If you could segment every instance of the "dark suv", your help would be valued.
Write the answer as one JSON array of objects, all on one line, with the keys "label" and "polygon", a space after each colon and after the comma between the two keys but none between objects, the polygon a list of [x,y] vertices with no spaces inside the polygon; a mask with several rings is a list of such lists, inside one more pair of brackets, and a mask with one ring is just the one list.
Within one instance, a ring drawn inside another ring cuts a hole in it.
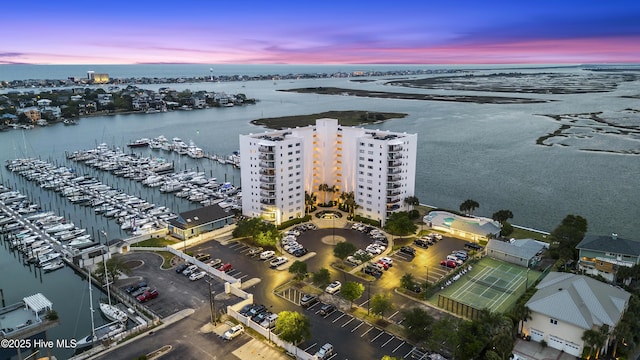
[{"label": "dark suv", "polygon": [[408,254],[412,256],[416,255],[415,254],[415,250],[413,247],[407,246],[402,246],[399,251],[403,253]]},{"label": "dark suv", "polygon": [[247,314],[247,316],[252,318],[257,315],[263,312],[267,311],[266,306],[261,304],[260,305],[254,306]]},{"label": "dark suv", "polygon": [[337,309],[335,305],[331,304],[323,304],[319,311],[319,314],[323,316],[324,316],[328,315],[332,313]]},{"label": "dark suv", "polygon": [[415,245],[423,248],[427,248],[429,244],[428,243],[425,239],[417,239],[413,241]]}]

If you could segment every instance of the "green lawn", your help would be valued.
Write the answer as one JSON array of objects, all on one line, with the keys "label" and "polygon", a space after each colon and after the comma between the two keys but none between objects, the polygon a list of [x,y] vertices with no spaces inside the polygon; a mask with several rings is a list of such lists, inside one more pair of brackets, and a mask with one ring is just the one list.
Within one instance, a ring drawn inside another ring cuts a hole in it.
[{"label": "green lawn", "polygon": [[514,230],[510,237],[518,239],[522,239],[529,238],[545,242],[549,242],[549,236],[544,234],[514,227],[513,230]]},{"label": "green lawn", "polygon": [[161,238],[151,238],[138,243],[132,245],[132,247],[163,247],[177,243],[178,241],[173,240],[168,238],[163,237]]}]

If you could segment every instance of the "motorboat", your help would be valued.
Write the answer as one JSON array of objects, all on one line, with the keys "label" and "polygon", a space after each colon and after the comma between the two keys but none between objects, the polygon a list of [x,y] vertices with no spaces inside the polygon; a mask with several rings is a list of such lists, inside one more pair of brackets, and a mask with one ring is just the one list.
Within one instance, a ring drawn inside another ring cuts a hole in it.
[{"label": "motorboat", "polygon": [[51,262],[43,266],[42,265],[42,270],[46,273],[51,272],[64,267],[65,265],[63,261],[62,260],[58,260],[58,261]]}]

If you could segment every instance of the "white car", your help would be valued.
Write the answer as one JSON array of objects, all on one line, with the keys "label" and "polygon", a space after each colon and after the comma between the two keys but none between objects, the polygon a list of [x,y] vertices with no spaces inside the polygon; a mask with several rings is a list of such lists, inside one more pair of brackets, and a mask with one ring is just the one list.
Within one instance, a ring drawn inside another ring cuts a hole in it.
[{"label": "white car", "polygon": [[331,284],[330,283],[324,291],[330,294],[334,294],[339,291],[340,291],[341,287],[341,282],[337,281],[333,281]]},{"label": "white car", "polygon": [[437,233],[431,233],[430,235],[436,239],[438,240],[442,240],[442,235]]},{"label": "white car", "polygon": [[393,265],[393,259],[392,259],[388,257],[383,257],[378,260],[381,261],[385,263],[390,267],[394,266]]},{"label": "white car", "polygon": [[261,260],[266,260],[272,258],[274,255],[275,257],[275,252],[271,250],[266,250],[268,251],[262,251],[264,252],[260,253],[260,256],[259,256]]},{"label": "white car", "polygon": [[231,328],[225,332],[221,337],[225,340],[231,340],[236,337],[240,335],[244,332],[244,327],[241,325],[236,325]]},{"label": "white car", "polygon": [[222,264],[222,260],[218,258],[217,258],[208,262],[207,265],[213,268],[215,268]]},{"label": "white car", "polygon": [[185,269],[182,273],[183,275],[188,276],[189,276],[195,272],[197,272],[198,268],[197,265],[191,265]]},{"label": "white car", "polygon": [[345,261],[351,264],[356,266],[362,264],[362,261],[357,258],[353,256],[348,256]]},{"label": "white car", "polygon": [[196,272],[192,273],[189,277],[189,280],[194,281],[201,279],[205,277],[206,273],[205,271],[198,271],[200,272]]},{"label": "white car", "polygon": [[378,246],[374,244],[370,244],[372,245],[367,246],[366,251],[371,254],[377,255],[381,254],[383,250]]},{"label": "white car", "polygon": [[284,257],[285,256],[281,256],[276,258],[270,262],[270,267],[275,268],[279,266],[288,262],[288,258]]}]

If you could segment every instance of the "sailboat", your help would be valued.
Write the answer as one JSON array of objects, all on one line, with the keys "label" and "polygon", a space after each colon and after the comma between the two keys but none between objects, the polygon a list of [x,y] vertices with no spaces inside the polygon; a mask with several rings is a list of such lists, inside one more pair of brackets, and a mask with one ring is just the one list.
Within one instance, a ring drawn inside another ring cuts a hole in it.
[{"label": "sailboat", "polygon": [[112,321],[118,321],[116,322],[126,323],[128,319],[128,315],[122,310],[115,305],[111,305],[110,290],[110,284],[108,278],[109,278],[107,270],[106,262],[104,256],[104,251],[102,255],[104,267],[104,271],[106,282],[107,293],[108,299],[108,303],[100,302],[99,306],[102,313],[106,318]]},{"label": "sailboat", "polygon": [[93,314],[94,312],[93,305],[91,281],[91,274],[88,275],[89,283],[90,307],[92,333],[79,339],[76,344],[76,349],[80,349],[92,346],[98,343],[111,338],[121,333],[127,329],[122,322],[116,321],[103,325],[97,328],[95,326]]}]

